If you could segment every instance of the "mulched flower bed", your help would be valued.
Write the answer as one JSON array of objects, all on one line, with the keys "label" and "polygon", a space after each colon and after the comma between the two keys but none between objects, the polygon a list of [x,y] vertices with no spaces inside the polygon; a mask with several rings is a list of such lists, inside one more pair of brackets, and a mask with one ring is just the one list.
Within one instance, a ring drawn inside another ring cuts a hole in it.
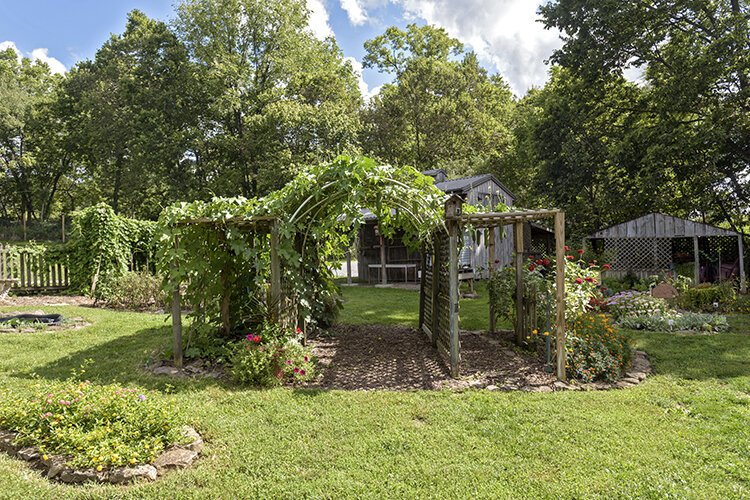
[{"label": "mulched flower bed", "polygon": [[359,390],[413,390],[485,388],[489,390],[518,390],[532,392],[550,392],[558,390],[592,390],[629,387],[642,381],[651,370],[645,353],[638,353],[632,372],[618,384],[595,383],[591,384],[567,384],[557,381],[553,373],[546,373],[544,364],[538,357],[518,351],[511,342],[508,335],[502,332],[492,336],[478,332],[461,332],[462,369],[460,379],[452,379],[447,367],[423,333],[412,328],[375,325],[336,325],[331,330],[310,339],[314,355],[318,358],[318,369],[321,373],[317,380],[306,386],[328,389]]}]

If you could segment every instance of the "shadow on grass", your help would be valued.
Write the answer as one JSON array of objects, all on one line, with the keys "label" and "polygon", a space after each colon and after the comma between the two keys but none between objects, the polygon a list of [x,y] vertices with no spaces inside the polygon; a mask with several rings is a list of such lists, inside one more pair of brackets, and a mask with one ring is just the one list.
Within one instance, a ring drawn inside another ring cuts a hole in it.
[{"label": "shadow on grass", "polygon": [[212,386],[219,386],[229,390],[231,385],[219,379],[160,376],[149,373],[145,368],[146,364],[154,362],[170,341],[171,327],[158,327],[139,330],[133,334],[120,336],[104,342],[95,344],[55,360],[45,365],[35,367],[33,371],[16,373],[12,375],[21,378],[39,377],[43,379],[62,381],[70,378],[73,371],[87,365],[85,374],[81,377],[96,383],[106,384],[115,383],[126,385],[134,384],[148,389],[166,392],[176,392],[198,390]]}]

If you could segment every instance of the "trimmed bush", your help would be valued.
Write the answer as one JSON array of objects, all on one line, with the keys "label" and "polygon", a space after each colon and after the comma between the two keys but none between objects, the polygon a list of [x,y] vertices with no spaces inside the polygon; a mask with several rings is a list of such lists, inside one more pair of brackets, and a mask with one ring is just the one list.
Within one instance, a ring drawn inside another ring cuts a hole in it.
[{"label": "trimmed bush", "polygon": [[107,303],[111,307],[124,309],[139,310],[155,307],[158,308],[164,308],[168,303],[168,298],[162,287],[162,278],[145,271],[140,272],[127,272],[115,280],[111,287]]},{"label": "trimmed bush", "polygon": [[686,310],[700,312],[713,312],[719,310],[731,310],[734,306],[737,299],[737,295],[733,282],[729,281],[715,285],[708,283],[700,284],[688,289],[677,298],[676,303],[678,307]]}]

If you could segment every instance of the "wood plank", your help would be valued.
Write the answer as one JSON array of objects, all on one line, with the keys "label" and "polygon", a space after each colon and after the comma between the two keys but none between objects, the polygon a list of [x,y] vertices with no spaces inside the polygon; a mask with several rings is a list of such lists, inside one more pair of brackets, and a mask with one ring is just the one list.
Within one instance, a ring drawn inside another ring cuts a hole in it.
[{"label": "wood plank", "polygon": [[555,218],[556,275],[556,330],[557,378],[562,381],[567,379],[566,368],[567,354],[566,347],[565,302],[565,267],[566,263],[564,247],[565,243],[565,217],[564,212],[560,212]]},{"label": "wood plank", "polygon": [[[487,230],[487,238],[488,259],[489,279],[492,280],[495,272],[495,228],[490,226]],[[489,330],[490,334],[494,334],[496,327],[496,316],[493,302],[490,299],[489,304]]]},{"label": "wood plank", "polygon": [[700,284],[700,261],[699,242],[698,237],[694,235],[693,240],[694,267],[694,285]]},{"label": "wood plank", "polygon": [[449,312],[450,361],[451,377],[458,378],[460,371],[460,351],[459,328],[459,292],[458,269],[458,223],[452,222],[449,227],[449,285],[450,289]]},{"label": "wood plank", "polygon": [[746,273],[744,263],[744,244],[743,237],[744,236],[740,235],[737,237],[738,241],[739,262],[740,274],[740,292],[743,294],[747,293]]},{"label": "wood plank", "polygon": [[282,302],[281,275],[280,255],[279,257],[280,238],[278,223],[275,221],[271,230],[270,245],[270,303],[272,307],[272,317],[276,322],[280,321]]},{"label": "wood plank", "polygon": [[523,223],[518,222],[514,226],[515,258],[516,290],[516,319],[515,330],[516,342],[519,346],[522,345],[525,333],[524,314],[523,301],[524,293],[523,270],[523,253],[524,249],[523,244]]}]

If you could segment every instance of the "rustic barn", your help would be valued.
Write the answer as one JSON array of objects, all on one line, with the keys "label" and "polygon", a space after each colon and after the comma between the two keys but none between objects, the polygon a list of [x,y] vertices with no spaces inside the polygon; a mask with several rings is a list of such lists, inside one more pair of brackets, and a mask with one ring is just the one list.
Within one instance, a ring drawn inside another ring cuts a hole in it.
[{"label": "rustic barn", "polygon": [[629,273],[641,277],[667,271],[676,271],[678,267],[691,267],[694,283],[719,281],[738,277],[743,291],[746,287],[743,240],[741,235],[731,230],[658,213],[653,213],[600,230],[586,238],[587,243],[596,251],[603,251],[609,258],[612,268],[607,274],[618,278]]},{"label": "rustic barn", "polygon": [[[392,239],[384,238],[379,232],[376,217],[370,213],[365,213],[365,223],[359,233],[357,261],[359,277],[369,282],[409,281],[416,282],[419,276],[421,259],[419,252],[409,250],[402,240],[401,235],[397,233]],[[435,185],[448,194],[460,196],[466,204],[486,208],[495,207],[500,204],[512,206],[515,199],[514,194],[491,174],[486,174],[448,180],[445,171],[440,169],[422,172],[435,178]],[[466,230],[463,236],[464,243],[460,256],[460,267],[467,276],[484,278],[488,276],[488,247],[484,230]],[[525,253],[549,253],[554,245],[554,235],[552,231],[538,224],[526,222],[524,234],[524,245]],[[514,235],[512,230],[495,232],[495,259],[500,267],[513,264],[514,256]]]}]

